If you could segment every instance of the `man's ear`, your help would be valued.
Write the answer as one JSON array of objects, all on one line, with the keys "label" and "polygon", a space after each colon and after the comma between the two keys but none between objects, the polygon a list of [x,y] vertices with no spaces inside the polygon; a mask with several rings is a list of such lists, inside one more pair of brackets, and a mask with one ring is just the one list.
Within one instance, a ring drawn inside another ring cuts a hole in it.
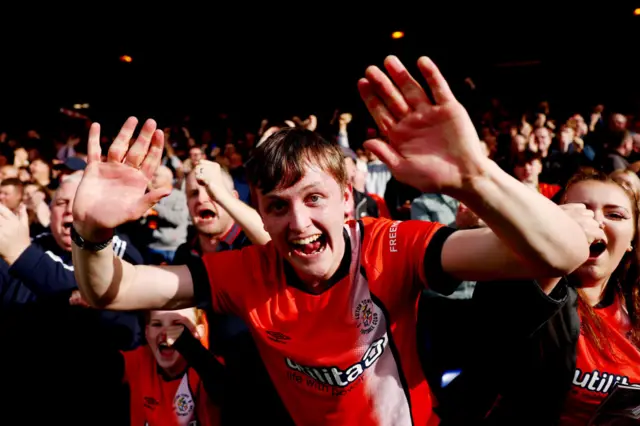
[{"label": "man's ear", "polygon": [[343,206],[345,217],[347,218],[351,216],[355,207],[353,199],[353,189],[351,184],[345,184],[343,192]]}]

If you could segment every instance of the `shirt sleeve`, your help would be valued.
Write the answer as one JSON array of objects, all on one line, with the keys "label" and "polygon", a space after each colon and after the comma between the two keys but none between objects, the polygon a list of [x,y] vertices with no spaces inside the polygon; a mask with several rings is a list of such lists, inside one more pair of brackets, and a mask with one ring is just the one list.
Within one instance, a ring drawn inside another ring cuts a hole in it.
[{"label": "shirt sleeve", "polygon": [[191,273],[194,286],[194,296],[198,307],[202,309],[210,308],[219,313],[231,313],[244,318],[242,307],[245,299],[250,293],[253,287],[252,283],[264,281],[263,274],[267,262],[261,257],[263,246],[250,246],[239,250],[235,250],[213,253],[206,253],[201,258],[193,256],[188,260],[187,265]]},{"label": "shirt sleeve", "polygon": [[546,294],[535,280],[502,281],[478,282],[474,291],[473,300],[474,308],[481,320],[482,327],[505,336],[514,336],[529,337],[550,320],[567,302],[568,292],[567,280],[563,278],[556,286],[550,295]]},{"label": "shirt sleeve", "polygon": [[379,271],[390,269],[394,282],[420,283],[420,285],[441,293],[453,292],[459,285],[461,281],[453,278],[444,272],[441,262],[441,252],[445,241],[455,230],[439,223],[415,220],[403,221],[392,221],[381,219],[374,221],[364,218],[365,228],[365,256],[369,264]]},{"label": "shirt sleeve", "polygon": [[[563,278],[550,295],[545,294],[535,280],[522,280],[477,282],[468,316],[473,319],[466,330],[461,330],[461,338],[466,341],[466,353],[461,374],[440,392],[438,412],[445,424],[483,424],[491,411],[493,421],[500,419],[503,424],[518,424],[503,420],[522,414],[521,401],[536,401],[524,404],[528,407],[544,407],[534,412],[528,412],[529,424],[553,424],[539,419],[554,403],[548,404],[544,402],[562,399],[558,394],[564,392],[564,384],[558,386],[559,382],[569,383],[574,372],[575,346],[571,336],[575,323],[556,321],[556,316],[572,311],[577,318],[577,312],[568,305],[574,292]],[[524,371],[534,375],[525,387],[514,384],[514,375]]]},{"label": "shirt sleeve", "polygon": [[56,295],[62,293],[69,293],[78,287],[74,275],[73,266],[67,264],[59,257],[49,251],[46,252],[36,244],[32,243],[20,256],[9,269],[9,274],[18,279],[30,290],[39,297]]},{"label": "shirt sleeve", "polygon": [[423,267],[425,279],[424,283],[426,284],[428,288],[443,295],[450,295],[459,287],[462,281],[448,274],[443,270],[442,261],[442,250],[445,242],[456,230],[450,227],[440,226],[433,234],[427,243],[423,260]]},{"label": "shirt sleeve", "polygon": [[222,381],[224,377],[224,367],[219,363],[214,354],[205,348],[200,341],[193,336],[189,330],[185,329],[175,342],[173,347],[184,357],[187,362],[197,373],[200,378],[207,393],[213,400],[220,401],[222,393]]}]

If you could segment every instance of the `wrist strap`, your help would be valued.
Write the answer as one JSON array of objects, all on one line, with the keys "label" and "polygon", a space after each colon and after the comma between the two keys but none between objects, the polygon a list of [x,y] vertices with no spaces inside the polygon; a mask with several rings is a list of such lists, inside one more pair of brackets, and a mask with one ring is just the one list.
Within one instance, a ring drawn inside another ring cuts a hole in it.
[{"label": "wrist strap", "polygon": [[113,239],[113,234],[108,240],[98,243],[94,243],[87,241],[81,236],[79,234],[76,230],[72,224],[71,229],[71,238],[74,243],[80,248],[84,250],[97,252],[105,248],[110,245]]}]

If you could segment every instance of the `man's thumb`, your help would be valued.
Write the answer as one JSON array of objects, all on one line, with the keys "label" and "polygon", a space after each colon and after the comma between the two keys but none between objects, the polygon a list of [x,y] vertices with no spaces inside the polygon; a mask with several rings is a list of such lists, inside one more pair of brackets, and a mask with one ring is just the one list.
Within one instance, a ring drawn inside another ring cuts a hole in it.
[{"label": "man's thumb", "polygon": [[168,187],[164,187],[162,188],[158,188],[151,190],[145,194],[137,208],[136,211],[137,216],[136,219],[143,216],[145,212],[146,212],[154,206],[163,198],[169,195],[174,188]]},{"label": "man's thumb", "polygon": [[373,139],[365,142],[364,147],[369,150],[374,154],[393,171],[400,163],[402,158],[401,157],[396,150],[387,143],[379,139]]}]

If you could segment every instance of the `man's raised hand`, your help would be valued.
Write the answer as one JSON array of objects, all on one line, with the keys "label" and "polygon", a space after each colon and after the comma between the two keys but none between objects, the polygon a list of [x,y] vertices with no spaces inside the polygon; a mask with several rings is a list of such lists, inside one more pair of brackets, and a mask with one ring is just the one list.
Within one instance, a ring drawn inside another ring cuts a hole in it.
[{"label": "man's raised hand", "polygon": [[145,122],[134,142],[130,144],[138,122],[135,117],[130,117],[124,124],[109,149],[106,161],[101,161],[100,134],[100,124],[92,123],[89,133],[87,166],[75,197],[73,208],[74,226],[80,235],[87,240],[97,242],[107,239],[117,226],[139,218],[150,208],[171,191],[167,188],[158,189],[147,191],[147,186],[162,159],[164,145],[164,133],[156,129],[156,122],[150,119]]},{"label": "man's raised hand", "polygon": [[421,57],[418,61],[418,66],[430,89],[435,103],[431,102],[425,91],[395,56],[389,56],[384,63],[390,78],[377,67],[371,66],[367,68],[365,75],[357,84],[362,98],[381,131],[388,138],[389,143],[379,140],[366,141],[365,145],[388,166],[397,179],[426,192],[454,192],[463,188],[466,180],[480,174],[487,160],[482,151],[477,133],[465,109],[455,98],[442,74],[429,58]]}]

